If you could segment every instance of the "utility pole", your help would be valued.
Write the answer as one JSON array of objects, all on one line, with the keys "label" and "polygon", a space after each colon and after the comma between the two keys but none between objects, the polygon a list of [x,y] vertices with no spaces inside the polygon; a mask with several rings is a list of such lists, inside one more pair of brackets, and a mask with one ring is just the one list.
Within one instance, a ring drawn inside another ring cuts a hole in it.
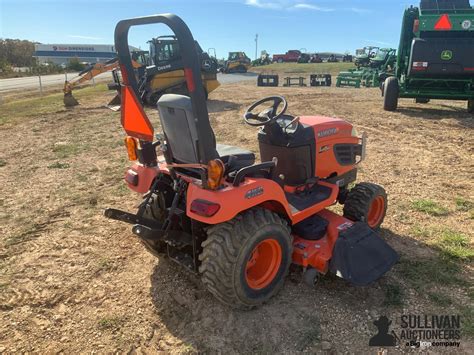
[{"label": "utility pole", "polygon": [[255,60],[259,59],[257,58],[258,48],[258,34],[256,34],[255,39]]}]

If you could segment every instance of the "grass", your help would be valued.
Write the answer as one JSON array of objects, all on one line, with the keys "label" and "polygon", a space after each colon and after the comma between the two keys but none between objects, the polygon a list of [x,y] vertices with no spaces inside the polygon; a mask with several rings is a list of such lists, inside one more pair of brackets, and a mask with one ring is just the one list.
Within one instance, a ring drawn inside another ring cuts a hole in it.
[{"label": "grass", "polygon": [[474,335],[474,307],[466,306],[462,306],[460,309],[461,322],[462,330],[462,335],[464,336],[468,336],[473,337]]},{"label": "grass", "polygon": [[44,230],[45,228],[44,226],[36,224],[34,224],[30,226],[23,232],[10,237],[5,240],[5,245],[6,247],[10,247],[30,241],[39,236],[40,232]]},{"label": "grass", "polygon": [[414,200],[411,205],[412,208],[417,211],[426,213],[432,216],[444,216],[448,214],[449,214],[449,210],[443,206],[434,201],[427,199],[421,199],[417,200]]},{"label": "grass", "polygon": [[98,271],[111,271],[116,269],[117,267],[114,262],[113,260],[105,258],[101,258],[98,263]]},{"label": "grass", "polygon": [[301,328],[301,332],[299,333],[298,340],[296,347],[299,351],[305,351],[307,348],[312,346],[321,342],[321,333],[319,319],[313,315],[306,317],[302,321],[303,323]]},{"label": "grass", "polygon": [[56,162],[48,166],[48,169],[66,169],[70,167],[70,165],[68,163]]},{"label": "grass", "polygon": [[435,285],[438,286],[449,286],[468,287],[470,283],[460,276],[462,270],[461,265],[453,260],[443,257],[441,254],[440,256],[428,259],[412,259],[402,258],[397,267],[398,272],[404,280],[405,280],[416,290],[421,293],[423,293],[425,289]]},{"label": "grass", "polygon": [[402,306],[404,303],[404,292],[400,285],[396,284],[387,284],[384,288],[385,293],[384,306]]},{"label": "grass", "polygon": [[469,237],[461,232],[446,228],[438,229],[440,228],[427,228],[419,226],[415,226],[412,230],[412,233],[415,237],[426,240],[426,243],[441,251],[443,256],[454,260],[467,261],[474,258],[474,250],[471,245]]},{"label": "grass", "polygon": [[2,159],[0,159],[0,167],[3,167],[7,165],[6,161]]},{"label": "grass", "polygon": [[457,211],[466,212],[472,210],[474,207],[474,203],[461,197],[459,197],[455,199],[456,209]]},{"label": "grass", "polygon": [[469,237],[465,234],[454,231],[447,229],[441,231],[441,233],[437,240],[435,244],[442,252],[446,256],[453,259],[457,259],[465,261],[474,259],[474,250],[471,246]]},{"label": "grass", "polygon": [[105,317],[99,320],[98,323],[98,328],[102,330],[115,330],[119,329],[124,322],[124,318],[117,316],[111,316],[109,317]]},{"label": "grass", "polygon": [[80,145],[76,144],[57,144],[59,143],[55,144],[53,148],[53,152],[55,153],[58,158],[63,159],[76,155],[80,152],[81,148]]},{"label": "grass", "polygon": [[300,74],[323,73],[329,73],[333,75],[337,75],[341,71],[345,71],[351,68],[355,68],[354,63],[312,63],[308,64],[288,63],[276,63],[268,65],[257,67],[252,68],[251,71],[259,73],[260,72],[268,72],[272,71],[279,72]]},{"label": "grass", "polygon": [[433,302],[439,306],[445,307],[450,305],[454,302],[453,301],[450,297],[445,295],[441,293],[431,291],[427,293],[429,299]]},{"label": "grass", "polygon": [[[26,117],[40,117],[47,114],[55,113],[68,110],[63,106],[63,93],[58,93],[38,97],[28,98],[7,102],[1,105],[0,116],[0,126]],[[94,97],[99,93],[107,91],[106,83],[74,91],[74,95],[79,101]]]}]

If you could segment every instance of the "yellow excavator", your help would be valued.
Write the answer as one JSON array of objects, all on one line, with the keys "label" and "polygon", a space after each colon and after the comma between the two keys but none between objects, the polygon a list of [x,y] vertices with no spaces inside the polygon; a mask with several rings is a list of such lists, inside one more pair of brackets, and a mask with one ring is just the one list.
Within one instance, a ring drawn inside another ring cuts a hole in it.
[{"label": "yellow excavator", "polygon": [[[161,95],[168,93],[175,93],[187,95],[187,89],[184,70],[178,42],[175,36],[160,36],[149,41],[150,51],[132,51],[132,62],[139,85],[140,98],[144,104],[155,105]],[[64,84],[64,103],[67,108],[79,104],[72,94],[72,90],[79,85],[104,72],[112,71],[114,82],[108,85],[109,90],[117,90],[117,94],[107,106],[112,109],[118,109],[121,101],[121,86],[118,60],[114,59],[106,63],[97,63],[81,72],[78,77]],[[197,52],[201,61],[201,75],[206,96],[220,86],[217,76],[217,60],[202,50],[199,44],[195,42]]]},{"label": "yellow excavator", "polygon": [[[148,61],[148,65],[144,68],[143,73],[137,75],[138,81],[140,99],[144,104],[155,106],[160,96],[166,93],[188,94],[184,71],[179,44],[175,36],[161,36],[148,41],[150,48]],[[217,60],[202,50],[198,42],[195,42],[196,50],[200,59],[201,65],[201,75],[206,96],[220,86],[217,76]],[[109,107],[120,104],[121,86],[119,77],[115,70],[114,75],[115,84],[109,85],[109,89],[113,89],[117,90],[117,96],[109,103]]]}]

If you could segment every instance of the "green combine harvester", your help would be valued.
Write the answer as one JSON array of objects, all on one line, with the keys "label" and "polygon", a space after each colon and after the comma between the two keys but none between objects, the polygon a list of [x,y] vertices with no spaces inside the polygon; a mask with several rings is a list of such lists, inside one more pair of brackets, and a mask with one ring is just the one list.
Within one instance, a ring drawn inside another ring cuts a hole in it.
[{"label": "green combine harvester", "polygon": [[384,109],[388,111],[396,111],[399,98],[414,98],[419,103],[427,103],[431,99],[456,100],[468,100],[468,112],[474,113],[474,9],[468,0],[422,0],[419,7],[411,7],[405,10],[397,59],[395,75],[387,78],[382,86],[382,94],[384,98]]},{"label": "green combine harvester", "polygon": [[366,47],[364,50],[367,56],[366,58],[360,51],[356,58],[355,64],[358,69],[349,69],[348,71],[340,72],[336,79],[336,87],[349,86],[359,88],[362,86],[369,87],[380,87],[382,82],[388,77],[392,75],[397,58],[395,49],[390,48]]}]

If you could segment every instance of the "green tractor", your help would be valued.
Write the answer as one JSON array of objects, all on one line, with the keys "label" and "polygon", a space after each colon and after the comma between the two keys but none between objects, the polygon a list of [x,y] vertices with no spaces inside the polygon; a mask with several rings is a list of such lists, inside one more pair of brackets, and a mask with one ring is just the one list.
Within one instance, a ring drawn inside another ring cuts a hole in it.
[{"label": "green tractor", "polygon": [[379,47],[369,46],[361,49],[357,49],[354,63],[358,69],[361,67],[368,67],[369,65],[370,59],[376,57],[377,53],[378,53]]},{"label": "green tractor", "polygon": [[397,59],[395,75],[387,77],[382,86],[382,94],[384,98],[384,109],[388,111],[396,111],[399,98],[414,98],[419,103],[427,103],[431,99],[456,100],[466,100],[468,104],[468,112],[474,113],[474,9],[470,4],[469,0],[422,0],[419,7],[411,7],[405,10]]},{"label": "green tractor", "polygon": [[261,50],[261,54],[259,58],[253,61],[252,62],[252,66],[261,66],[268,65],[272,63],[270,56],[267,51],[263,50],[262,52]]},{"label": "green tractor", "polygon": [[391,48],[384,48],[373,51],[374,47],[366,47],[371,49],[367,62],[360,62],[360,55],[359,58],[359,62],[357,62],[357,57],[355,65],[359,67],[356,69],[349,69],[348,71],[340,72],[336,80],[336,87],[346,86],[350,86],[358,88],[362,86],[369,87],[380,87],[382,82],[389,76],[393,75],[393,73],[397,57],[396,54],[396,50]]}]

